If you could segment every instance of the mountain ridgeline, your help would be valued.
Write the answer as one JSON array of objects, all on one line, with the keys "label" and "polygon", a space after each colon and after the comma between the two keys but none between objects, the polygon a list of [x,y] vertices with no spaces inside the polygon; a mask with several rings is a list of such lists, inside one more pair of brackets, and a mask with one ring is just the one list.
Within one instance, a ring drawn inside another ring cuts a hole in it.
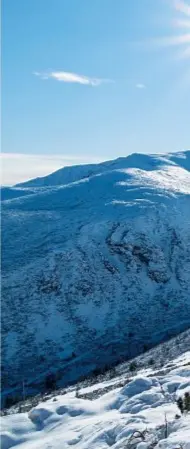
[{"label": "mountain ridgeline", "polygon": [[63,385],[76,380],[89,373],[138,354],[150,347],[190,327],[190,151],[161,155],[149,155],[137,154],[100,164],[71,167],[66,167],[44,178],[38,178],[11,188],[2,189],[2,376],[3,388],[19,392],[23,379],[30,390],[39,389],[48,372],[55,372],[58,384]]}]

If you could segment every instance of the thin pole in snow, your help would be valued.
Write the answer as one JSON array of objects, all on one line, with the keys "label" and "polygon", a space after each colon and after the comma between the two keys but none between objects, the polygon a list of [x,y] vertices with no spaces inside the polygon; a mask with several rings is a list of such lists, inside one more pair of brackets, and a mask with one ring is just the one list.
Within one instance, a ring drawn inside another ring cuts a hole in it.
[{"label": "thin pole in snow", "polygon": [[25,383],[23,378],[22,385],[23,399],[25,402]]}]

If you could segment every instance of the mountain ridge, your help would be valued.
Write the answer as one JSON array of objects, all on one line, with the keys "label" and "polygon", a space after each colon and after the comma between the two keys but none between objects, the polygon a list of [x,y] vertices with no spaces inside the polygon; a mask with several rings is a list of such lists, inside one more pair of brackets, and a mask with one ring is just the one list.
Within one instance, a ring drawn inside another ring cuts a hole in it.
[{"label": "mountain ridge", "polygon": [[53,365],[60,374],[60,383],[65,384],[106,364],[115,363],[121,357],[129,358],[143,351],[144,344],[151,346],[190,327],[190,281],[190,151],[169,155],[145,155],[139,154],[101,164],[102,171],[71,181],[82,174],[79,168],[76,176],[67,177],[67,182],[56,185],[18,187],[13,189],[23,192],[23,196],[2,201],[2,225],[4,229],[2,245],[3,286],[2,292],[4,296],[2,311],[3,361],[4,365],[3,378],[5,390],[19,384],[21,374],[28,381],[33,378],[33,370],[36,365],[36,375],[42,378]]},{"label": "mountain ridge", "polygon": [[[127,166],[130,167],[136,167],[138,159],[140,158],[140,160],[144,159],[149,162],[149,167],[153,169],[154,165],[150,161],[150,157],[154,162],[154,158],[158,165],[158,161],[160,158],[160,163],[163,163],[164,159],[167,164],[171,164],[177,162],[179,163],[180,156],[183,161],[186,159],[190,159],[190,149],[183,152],[160,154],[152,154],[148,155],[141,153],[134,153],[127,156],[95,164],[76,165],[72,166],[66,166],[57,170],[49,175],[41,177],[34,178],[28,181],[16,184],[15,187],[30,187],[50,185],[59,185],[63,182],[65,173],[68,178],[71,174],[71,178],[69,182],[73,182],[72,179],[72,172],[76,182],[82,176],[88,177],[90,173],[91,174],[101,173],[103,171],[104,167],[108,168],[112,168],[117,165],[121,162],[128,163]],[[185,165],[189,171],[189,165],[185,164]],[[183,157],[186,156],[186,158]]]}]

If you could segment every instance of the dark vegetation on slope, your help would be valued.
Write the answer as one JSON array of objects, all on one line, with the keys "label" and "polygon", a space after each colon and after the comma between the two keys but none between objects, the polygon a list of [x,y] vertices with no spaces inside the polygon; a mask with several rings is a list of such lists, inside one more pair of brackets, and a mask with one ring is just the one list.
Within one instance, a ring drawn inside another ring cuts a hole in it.
[{"label": "dark vegetation on slope", "polygon": [[[113,366],[105,366],[104,369],[97,368],[88,376],[82,376],[76,384],[74,382],[69,386],[63,388],[59,386],[59,375],[51,373],[45,375],[39,387],[40,393],[36,394],[35,391],[36,384],[33,385],[34,391],[27,390],[27,384],[20,382],[20,390],[8,393],[2,397],[2,415],[9,413],[21,412],[28,411],[39,403],[47,400],[58,395],[63,395],[70,391],[74,390],[77,397],[93,400],[115,388],[122,387],[130,382],[133,376],[137,374],[140,369],[154,369],[154,376],[161,376],[167,374],[173,365],[172,359],[189,349],[190,339],[190,331],[186,331],[168,341],[158,345],[150,350],[146,348],[143,354],[131,360],[127,361],[118,362]],[[81,394],[80,389],[99,383],[107,381],[112,379],[118,379],[113,384],[92,392]],[[181,398],[177,404],[182,414],[188,408],[189,400],[184,403],[184,398]]]}]

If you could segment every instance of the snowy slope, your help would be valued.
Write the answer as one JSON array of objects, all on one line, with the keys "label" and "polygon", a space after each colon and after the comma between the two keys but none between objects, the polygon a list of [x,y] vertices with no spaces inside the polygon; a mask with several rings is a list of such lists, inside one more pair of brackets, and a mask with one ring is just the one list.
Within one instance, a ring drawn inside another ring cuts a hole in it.
[{"label": "snowy slope", "polygon": [[71,183],[92,176],[110,171],[126,168],[137,168],[149,171],[156,170],[165,166],[177,166],[189,170],[189,155],[190,151],[189,151],[179,153],[154,155],[138,154],[133,154],[127,157],[122,157],[118,159],[96,164],[73,166],[65,167],[45,177],[39,177],[17,185],[17,187],[23,187],[27,188],[32,187],[37,187],[54,186]]},{"label": "snowy slope", "polygon": [[[97,368],[124,358],[133,356],[143,351],[145,346],[151,346],[189,327],[190,323],[190,151],[177,154],[161,155],[146,155],[138,154],[97,165],[65,168],[45,178],[32,181],[12,190],[3,202],[2,213],[3,240],[2,245],[3,283],[2,331],[3,339],[3,386],[21,394],[23,377],[29,390],[41,389],[47,370],[56,371],[59,385],[73,381]],[[18,198],[10,198],[18,192]]]},{"label": "snowy slope", "polygon": [[20,412],[14,409],[7,411],[8,415],[1,418],[1,437],[2,449],[8,449],[14,447],[26,449],[32,448],[39,449],[66,449],[74,446],[79,449],[107,449],[111,447],[115,449],[190,449],[190,414],[181,415],[176,403],[176,399],[184,396],[185,392],[190,392],[190,353],[187,349],[190,341],[190,333],[186,332],[178,337],[150,351],[134,360],[138,366],[133,374],[130,369],[130,364],[125,363],[117,366],[115,370],[109,371],[95,379],[89,379],[87,385],[83,382],[75,387],[70,387],[63,392],[57,391],[43,397],[37,406],[31,406],[29,401],[19,404]]}]

